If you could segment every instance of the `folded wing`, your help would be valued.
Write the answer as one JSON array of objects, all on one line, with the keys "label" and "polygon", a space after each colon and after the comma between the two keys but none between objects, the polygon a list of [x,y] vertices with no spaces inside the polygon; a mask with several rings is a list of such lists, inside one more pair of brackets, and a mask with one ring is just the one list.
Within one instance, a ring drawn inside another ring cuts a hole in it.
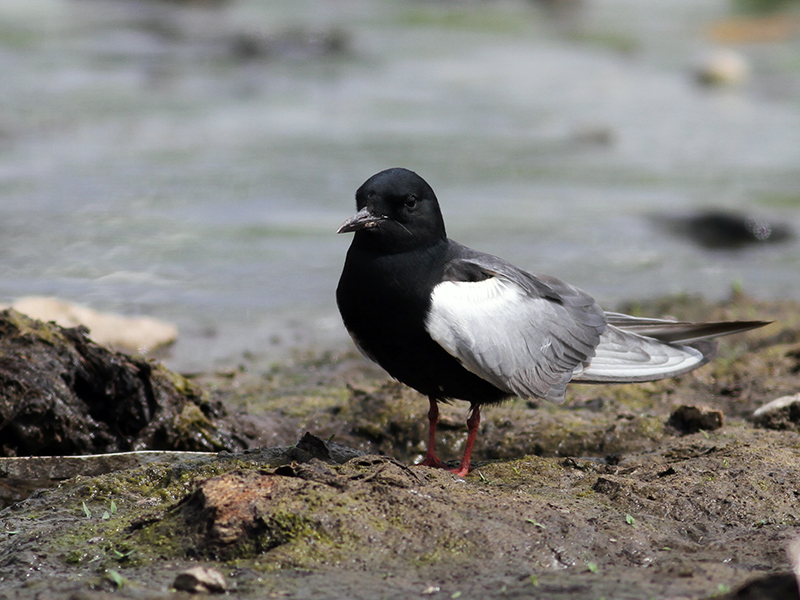
[{"label": "folded wing", "polygon": [[537,278],[493,257],[477,255],[451,263],[444,281],[434,288],[425,327],[433,339],[460,361],[464,367],[501,389],[520,396],[543,398],[558,403],[563,402],[566,386],[576,370],[583,371],[588,365],[606,327],[603,312],[588,295],[574,287],[554,279]]},{"label": "folded wing", "polygon": [[430,336],[467,369],[501,389],[522,397],[543,398],[556,403],[563,403],[567,383],[571,381],[591,383],[624,383],[649,381],[682,375],[707,363],[716,354],[716,344],[707,339],[766,325],[760,321],[692,323],[634,317],[617,313],[604,313],[589,295],[557,279],[529,274],[498,258],[457,246],[455,252],[461,255],[448,263],[443,282],[434,287],[425,326]]}]

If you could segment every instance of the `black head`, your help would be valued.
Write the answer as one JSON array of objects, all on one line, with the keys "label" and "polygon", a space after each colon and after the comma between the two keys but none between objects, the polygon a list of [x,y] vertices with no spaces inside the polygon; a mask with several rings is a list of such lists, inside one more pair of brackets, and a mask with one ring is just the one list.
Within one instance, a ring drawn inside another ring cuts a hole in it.
[{"label": "black head", "polygon": [[369,178],[356,192],[356,201],[358,212],[339,227],[338,233],[355,232],[357,240],[376,245],[386,252],[397,252],[411,249],[428,247],[446,238],[444,223],[434,191],[425,180],[412,171],[402,168],[392,168],[378,173]]}]

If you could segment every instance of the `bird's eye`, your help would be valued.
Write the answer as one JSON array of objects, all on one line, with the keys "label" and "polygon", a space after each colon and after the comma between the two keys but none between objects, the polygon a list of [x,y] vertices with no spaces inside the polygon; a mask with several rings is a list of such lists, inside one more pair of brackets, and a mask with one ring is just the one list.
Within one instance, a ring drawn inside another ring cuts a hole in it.
[{"label": "bird's eye", "polygon": [[405,201],[405,207],[411,209],[415,208],[415,207],[417,203],[417,198],[416,196],[412,194],[407,197]]}]

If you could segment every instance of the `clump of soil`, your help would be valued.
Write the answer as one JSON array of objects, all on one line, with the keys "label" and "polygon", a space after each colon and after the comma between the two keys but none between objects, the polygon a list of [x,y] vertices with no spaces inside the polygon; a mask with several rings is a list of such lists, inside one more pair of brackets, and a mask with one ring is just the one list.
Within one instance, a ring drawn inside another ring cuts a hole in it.
[{"label": "clump of soil", "polygon": [[110,351],[92,342],[86,328],[62,328],[57,325],[34,320],[9,308],[0,313],[0,456],[78,455],[143,449],[212,451],[243,449],[249,444],[240,427],[226,420],[227,412],[221,402],[211,400],[210,396],[188,381],[157,363]]},{"label": "clump of soil", "polygon": [[711,431],[718,429],[723,426],[724,419],[721,411],[711,409],[706,407],[702,407],[683,405],[671,414],[667,424],[672,427],[677,431],[683,433],[695,433],[702,430]]}]

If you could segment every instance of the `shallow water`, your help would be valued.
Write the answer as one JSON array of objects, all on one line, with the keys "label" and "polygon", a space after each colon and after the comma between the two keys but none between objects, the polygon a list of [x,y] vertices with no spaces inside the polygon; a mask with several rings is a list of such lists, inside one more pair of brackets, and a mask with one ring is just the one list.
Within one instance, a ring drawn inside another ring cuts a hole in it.
[{"label": "shallow water", "polygon": [[[437,190],[451,237],[532,270],[557,275],[588,291],[609,308],[622,300],[679,292],[725,297],[733,283],[762,298],[800,297],[798,241],[733,252],[704,250],[657,227],[651,216],[711,208],[737,209],[800,228],[800,50],[792,40],[735,45],[751,64],[753,75],[739,88],[709,89],[696,85],[691,72],[699,56],[715,46],[707,34],[713,24],[729,16],[727,3],[686,0],[643,4],[635,0],[587,0],[584,10],[559,21],[527,2],[438,3],[398,1],[276,2],[240,0],[218,9],[191,9],[121,0],[6,0],[0,14],[0,302],[31,294],[54,295],[103,310],[155,316],[178,323],[182,336],[167,362],[176,369],[197,370],[235,361],[244,351],[277,358],[296,348],[343,346],[346,337],[335,310],[334,290],[349,239],[333,232],[354,211],[353,192],[370,174],[390,166],[406,166],[421,173]],[[243,60],[233,51],[241,34],[281,37],[266,56]],[[308,38],[316,32],[332,33],[344,40],[342,52],[321,53]]]}]

